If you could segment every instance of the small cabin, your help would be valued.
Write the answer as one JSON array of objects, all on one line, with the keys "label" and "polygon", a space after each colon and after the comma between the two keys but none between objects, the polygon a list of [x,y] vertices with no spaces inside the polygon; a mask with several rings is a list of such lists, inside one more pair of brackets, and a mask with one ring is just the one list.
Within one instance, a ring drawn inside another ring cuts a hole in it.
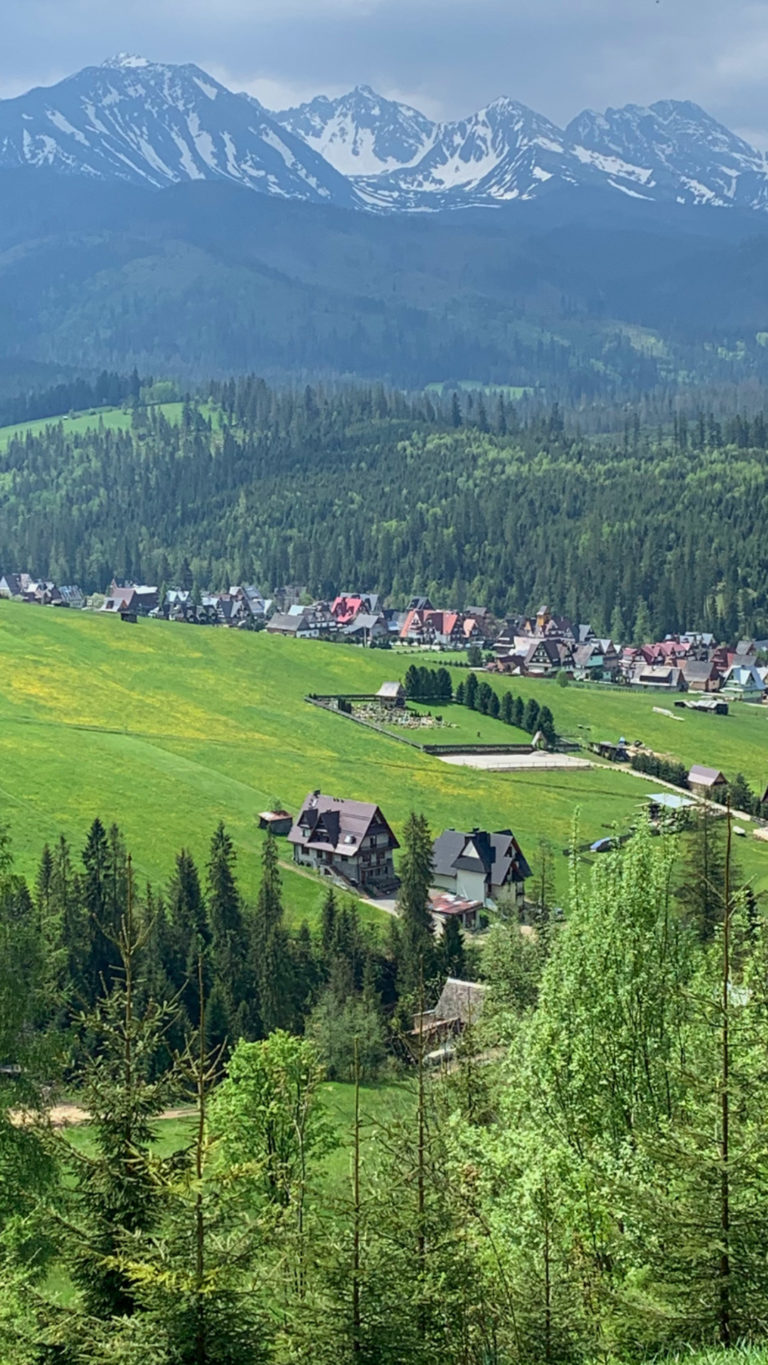
[{"label": "small cabin", "polygon": [[259,829],[270,832],[277,837],[287,837],[293,825],[293,818],[291,814],[283,810],[276,811],[266,811],[259,814]]},{"label": "small cabin", "polygon": [[389,707],[402,707],[405,705],[406,693],[402,683],[395,681],[390,681],[382,684],[377,693],[377,699],[383,704]]}]

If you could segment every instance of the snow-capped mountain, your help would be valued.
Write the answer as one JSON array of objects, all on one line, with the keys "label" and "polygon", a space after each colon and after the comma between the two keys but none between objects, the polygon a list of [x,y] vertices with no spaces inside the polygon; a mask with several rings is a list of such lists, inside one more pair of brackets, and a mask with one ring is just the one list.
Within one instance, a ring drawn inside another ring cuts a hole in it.
[{"label": "snow-capped mountain", "polygon": [[309,146],[273,120],[257,101],[234,94],[195,65],[163,65],[123,54],[97,67],[90,67],[50,88],[33,90],[15,99],[0,101],[0,167],[36,166],[99,178],[118,178],[131,183],[160,187],[184,180],[203,179],[230,180],[273,195],[353,205],[358,200],[353,186]]},{"label": "snow-capped mountain", "polygon": [[553,178],[572,184],[586,175],[566,146],[563,131],[527,107],[507,98],[499,98],[475,115],[457,122],[437,126],[432,143],[422,158],[409,167],[355,181],[362,194],[371,204],[415,209],[498,202],[531,197]]},{"label": "snow-capped mountain", "polygon": [[580,161],[602,173],[611,185],[650,198],[719,206],[735,205],[751,209],[768,207],[768,167],[765,156],[726,128],[692,102],[661,101],[648,108],[632,105],[619,109],[608,109],[604,115],[586,110],[567,127],[565,137]]},{"label": "snow-capped mountain", "polygon": [[381,97],[368,86],[363,85],[335,100],[320,96],[307,103],[274,114],[275,120],[301,138],[343,174],[351,176],[372,176],[412,165],[423,157],[435,140],[437,126],[423,114],[407,105]]},{"label": "snow-capped mountain", "polygon": [[419,111],[360,86],[336,100],[320,97],[298,107],[271,114],[251,95],[234,93],[195,65],[155,64],[143,58],[122,55],[97,67],[89,67],[56,85],[0,102],[0,169],[26,166],[159,188],[184,180],[227,180],[267,194],[381,212],[438,210],[528,200],[564,187],[590,187],[649,201],[768,211],[768,159],[693,103],[662,101],[647,108],[632,105],[600,113],[585,111],[563,129],[518,102],[504,97],[462,120],[436,124]]},{"label": "snow-capped mountain", "polygon": [[409,167],[355,180],[363,197],[372,205],[417,209],[489,204],[538,196],[546,184],[601,187],[649,200],[768,210],[768,164],[764,155],[727,130],[696,104],[663,100],[648,109],[633,105],[601,114],[586,110],[563,130],[526,107],[503,97],[466,120],[437,126],[432,146],[419,161]]}]

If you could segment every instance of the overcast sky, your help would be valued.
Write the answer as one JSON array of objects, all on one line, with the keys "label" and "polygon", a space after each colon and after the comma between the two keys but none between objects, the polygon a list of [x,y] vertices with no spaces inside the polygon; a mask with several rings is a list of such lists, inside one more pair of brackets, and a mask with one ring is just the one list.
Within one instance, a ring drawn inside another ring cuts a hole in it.
[{"label": "overcast sky", "polygon": [[0,96],[13,96],[34,85],[48,83],[123,50],[167,62],[193,61],[236,89],[248,89],[272,109],[298,102],[316,93],[338,94],[358,83],[368,83],[385,95],[407,99],[434,116],[458,117],[478,108],[500,94],[509,94],[562,124],[583,108],[652,101],[664,97],[693,99],[758,146],[768,149],[768,0],[121,0],[1,0]]}]

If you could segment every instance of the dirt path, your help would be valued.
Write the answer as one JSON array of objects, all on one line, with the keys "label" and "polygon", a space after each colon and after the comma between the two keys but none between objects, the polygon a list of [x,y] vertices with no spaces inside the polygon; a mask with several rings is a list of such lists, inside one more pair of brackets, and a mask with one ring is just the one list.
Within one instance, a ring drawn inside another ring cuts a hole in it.
[{"label": "dirt path", "polygon": [[[48,1120],[53,1128],[61,1128],[89,1123],[91,1117],[88,1111],[78,1105],[67,1103],[52,1106],[47,1115]],[[165,1110],[155,1117],[159,1120],[168,1120],[179,1119],[193,1116],[195,1112],[193,1108],[187,1107],[178,1107]],[[20,1127],[34,1122],[37,1116],[29,1111],[17,1110],[11,1113],[11,1120],[14,1125]]]}]

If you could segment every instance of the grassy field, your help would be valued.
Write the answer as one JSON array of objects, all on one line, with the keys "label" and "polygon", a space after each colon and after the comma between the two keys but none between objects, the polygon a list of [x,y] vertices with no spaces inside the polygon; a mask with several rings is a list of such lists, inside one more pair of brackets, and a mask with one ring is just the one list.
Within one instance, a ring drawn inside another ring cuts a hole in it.
[{"label": "grassy field", "polygon": [[[279,802],[294,811],[313,787],[336,795],[379,802],[398,833],[411,809],[424,810],[436,834],[446,827],[514,828],[534,867],[541,838],[560,848],[568,846],[574,812],[579,807],[581,839],[589,843],[615,827],[626,828],[652,788],[624,771],[608,767],[569,772],[494,774],[447,766],[438,759],[304,703],[306,692],[375,691],[383,680],[405,674],[407,656],[314,642],[146,621],[131,626],[109,617],[0,602],[0,797],[21,872],[34,875],[43,843],[63,832],[79,851],[95,815],[124,829],[140,877],[163,885],[182,845],[204,864],[211,832],[223,818],[235,841],[244,893],[254,897],[262,838],[257,828],[258,812]],[[768,715],[745,707],[726,719],[688,714],[681,724],[651,715],[655,698],[513,680],[512,688],[548,701],[560,729],[591,723],[600,737],[623,733],[654,743],[658,732],[671,753],[757,778],[762,764],[754,755],[764,750]],[[291,923],[316,919],[324,889],[316,880],[285,870],[285,897]],[[768,885],[768,849],[749,849],[757,884]],[[490,727],[508,742],[518,734],[501,724],[472,717],[469,725],[489,739]],[[558,889],[565,887],[566,859],[557,858]]]},{"label": "grassy field", "polygon": [[[132,411],[122,407],[93,408],[82,412],[44,418],[0,428],[0,449],[5,449],[14,437],[23,437],[28,434],[35,435],[61,422],[65,435],[81,434],[102,424],[107,430],[130,430],[132,425]],[[179,424],[182,410],[182,402],[171,402],[152,405],[155,410],[159,410],[170,424]],[[214,410],[208,408],[208,416]]]}]

